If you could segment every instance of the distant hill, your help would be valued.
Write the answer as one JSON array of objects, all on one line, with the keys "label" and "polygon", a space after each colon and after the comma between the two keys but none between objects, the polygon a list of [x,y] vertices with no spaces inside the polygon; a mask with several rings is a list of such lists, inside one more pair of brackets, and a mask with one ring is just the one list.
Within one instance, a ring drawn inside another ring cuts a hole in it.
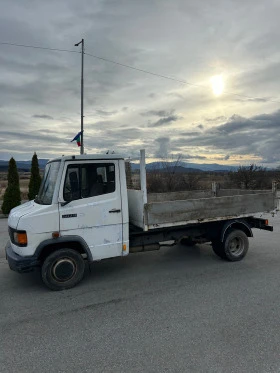
[{"label": "distant hill", "polygon": [[[215,164],[200,164],[184,162],[180,162],[176,168],[175,172],[204,172],[202,171],[211,172],[221,172],[236,171],[238,167],[225,165]],[[160,170],[165,173],[166,169],[161,162],[153,162],[151,163],[147,163],[146,167],[148,171],[151,170]],[[26,172],[30,171],[31,167],[31,160],[29,161],[17,161],[17,167],[19,171]],[[0,172],[4,172],[8,170],[8,161],[0,160]],[[48,161],[47,159],[38,159],[39,167],[40,169],[44,169]],[[131,166],[132,170],[139,170],[140,168],[139,164],[134,164],[136,163],[131,162]],[[176,163],[174,162],[168,162],[170,170]]]},{"label": "distant hill", "polygon": [[[211,172],[221,172],[236,171],[237,167],[233,166],[216,164],[200,164],[184,162],[180,162],[178,167],[177,165],[175,173],[176,172],[204,172],[202,171]],[[161,170],[164,172],[165,168],[162,163],[163,162],[151,162],[153,163],[148,163],[146,166],[147,170]],[[141,169],[139,164],[131,163],[132,170],[137,170]],[[167,162],[169,165],[170,169],[175,166],[176,162]]]},{"label": "distant hill", "polygon": [[[193,168],[189,168],[181,166],[176,166],[176,168],[171,167],[169,168],[163,168],[157,169],[161,172],[164,173],[169,172],[182,173],[187,173],[185,172],[192,173],[202,173],[203,171],[199,169]],[[147,167],[147,170],[148,172],[153,170],[156,168],[151,168]]]},{"label": "distant hill", "polygon": [[[18,171],[25,172],[26,172],[30,171],[31,167],[31,160],[29,161],[18,161],[16,162],[17,164]],[[5,172],[9,169],[8,168],[9,161],[0,160],[0,172]],[[39,167],[40,169],[44,169],[48,161],[47,159],[38,159]]]}]

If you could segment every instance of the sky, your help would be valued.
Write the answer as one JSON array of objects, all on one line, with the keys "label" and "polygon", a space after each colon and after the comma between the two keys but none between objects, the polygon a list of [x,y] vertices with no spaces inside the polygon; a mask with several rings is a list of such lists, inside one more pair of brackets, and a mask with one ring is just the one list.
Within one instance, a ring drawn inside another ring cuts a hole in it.
[{"label": "sky", "polygon": [[[109,150],[136,159],[140,149],[145,148],[149,160],[177,158],[180,154],[182,160],[194,163],[215,163],[236,165],[256,163],[265,167],[280,167],[280,53],[279,0],[171,0],[54,0],[0,0],[0,43],[11,43],[80,51],[74,44],[85,38],[85,52],[150,72],[175,79],[171,80],[127,68],[85,55],[84,80],[84,144],[86,153],[104,153]],[[80,90],[81,54],[0,45],[0,159],[30,160],[35,151],[40,159],[80,153],[76,143],[71,141],[80,130]],[[222,76],[225,91],[217,96],[212,92],[211,77]]]}]

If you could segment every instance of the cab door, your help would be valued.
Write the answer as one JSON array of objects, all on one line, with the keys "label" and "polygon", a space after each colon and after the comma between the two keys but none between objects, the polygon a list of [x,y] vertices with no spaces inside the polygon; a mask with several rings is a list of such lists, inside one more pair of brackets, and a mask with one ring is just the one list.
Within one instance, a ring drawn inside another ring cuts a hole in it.
[{"label": "cab door", "polygon": [[118,160],[100,160],[100,161],[66,162],[63,177],[64,182],[60,189],[59,201],[66,201],[59,204],[60,228],[60,236],[80,236],[85,240],[91,251],[94,260],[118,256],[122,255],[123,234],[121,192]]}]

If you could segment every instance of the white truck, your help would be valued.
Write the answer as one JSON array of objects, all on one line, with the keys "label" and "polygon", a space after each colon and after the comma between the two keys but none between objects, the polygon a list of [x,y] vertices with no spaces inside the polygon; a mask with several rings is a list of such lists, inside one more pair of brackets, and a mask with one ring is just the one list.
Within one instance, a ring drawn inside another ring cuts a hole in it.
[{"label": "white truck", "polygon": [[220,257],[229,261],[239,261],[246,255],[248,248],[248,237],[253,237],[252,228],[273,230],[266,219],[256,218],[253,214],[273,211],[277,208],[276,183],[270,191],[226,190],[218,189],[214,183],[212,190],[171,193],[159,193],[147,195],[146,180],[145,153],[142,149],[140,157],[140,170],[141,190],[127,190],[124,158],[117,155],[85,155],[65,156],[48,162],[37,198],[15,208],[9,213],[8,226],[10,238],[6,246],[6,255],[10,268],[18,272],[28,272],[39,266],[44,284],[53,291],[71,288],[82,280],[86,263],[119,256],[125,256],[129,253],[159,249],[161,242],[172,240],[176,242],[186,237],[192,243],[212,242],[213,251]]}]

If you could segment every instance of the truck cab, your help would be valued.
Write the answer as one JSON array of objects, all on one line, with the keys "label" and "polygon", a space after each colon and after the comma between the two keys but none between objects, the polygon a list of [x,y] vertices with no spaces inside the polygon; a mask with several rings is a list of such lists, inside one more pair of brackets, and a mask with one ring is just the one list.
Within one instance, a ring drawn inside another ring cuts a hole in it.
[{"label": "truck cab", "polygon": [[[93,261],[111,257],[127,255],[129,251],[129,223],[125,168],[124,158],[112,154],[91,156],[87,155],[71,156],[65,156],[48,162],[37,198],[14,209],[10,213],[8,220],[10,239],[6,251],[10,267],[20,272],[25,272],[34,268],[34,264],[41,265],[52,253],[55,257],[54,263],[50,265],[43,279],[47,286],[55,288],[66,288],[73,284],[78,265],[75,260],[67,255],[67,251],[79,253],[81,257]],[[64,258],[56,258],[57,248],[62,249]],[[52,284],[49,277],[53,277]]]}]

